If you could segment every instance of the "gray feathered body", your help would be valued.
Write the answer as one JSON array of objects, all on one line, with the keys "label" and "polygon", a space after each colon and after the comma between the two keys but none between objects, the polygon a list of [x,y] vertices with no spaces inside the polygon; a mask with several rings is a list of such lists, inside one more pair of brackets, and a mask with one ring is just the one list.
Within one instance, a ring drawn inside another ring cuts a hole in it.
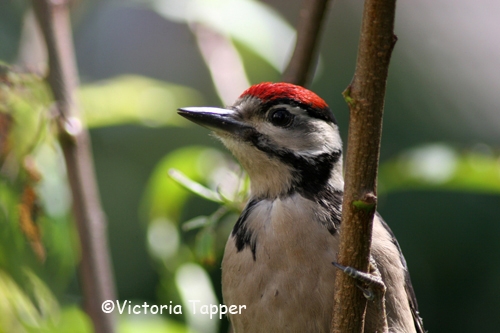
[{"label": "gray feathered body", "polygon": [[[247,209],[227,242],[222,267],[223,298],[226,304],[247,305],[241,314],[230,315],[230,319],[236,333],[245,332],[329,332],[330,328],[334,295],[335,268],[331,263],[337,259],[339,240],[338,230],[332,233],[324,222],[329,220],[330,213],[324,208],[318,209],[318,204],[297,194],[273,200],[251,200]],[[387,227],[377,216],[374,222],[372,255],[388,288],[386,295],[386,307],[390,332],[406,333],[417,332],[406,290],[406,266],[400,255],[399,248]],[[372,312],[369,304],[366,316],[365,332],[372,332]]]}]

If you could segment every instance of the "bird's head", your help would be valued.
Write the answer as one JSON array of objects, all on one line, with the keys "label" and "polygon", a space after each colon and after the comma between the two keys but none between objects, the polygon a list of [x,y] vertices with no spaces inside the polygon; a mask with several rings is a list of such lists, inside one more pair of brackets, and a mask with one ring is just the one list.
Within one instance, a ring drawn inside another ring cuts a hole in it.
[{"label": "bird's head", "polygon": [[342,170],[342,143],[334,116],[324,100],[312,92],[302,87],[287,83],[260,83],[249,88],[238,98],[234,105],[227,108],[203,107],[190,107],[178,109],[180,115],[198,124],[213,130],[216,135],[235,156],[250,176],[252,195],[263,198],[274,198],[298,192],[307,197],[313,197],[328,185],[337,190],[342,190],[343,185]]}]

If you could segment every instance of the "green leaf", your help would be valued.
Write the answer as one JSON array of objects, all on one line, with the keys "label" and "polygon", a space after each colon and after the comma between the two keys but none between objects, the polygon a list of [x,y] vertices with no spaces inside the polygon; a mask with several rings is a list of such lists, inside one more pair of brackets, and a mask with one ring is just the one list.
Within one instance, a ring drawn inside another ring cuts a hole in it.
[{"label": "green leaf", "polygon": [[198,233],[196,239],[195,252],[196,256],[200,262],[209,265],[213,265],[216,260],[215,249],[215,245],[216,235],[212,227],[207,227]]},{"label": "green leaf", "polygon": [[147,214],[150,221],[163,217],[178,223],[180,213],[185,202],[191,193],[170,177],[168,172],[172,169],[178,169],[189,181],[185,182],[191,184],[197,182],[206,184],[210,182],[213,172],[225,166],[227,159],[226,155],[212,148],[196,146],[192,146],[179,149],[172,152],[162,159],[158,164],[152,174],[148,183],[142,202],[142,209],[143,213]]},{"label": "green leaf", "polygon": [[[2,155],[12,151],[17,159],[19,161],[33,149],[46,132],[49,115],[48,116],[47,107],[50,103],[50,94],[47,86],[43,80],[35,75],[17,73],[5,68],[6,72],[0,76],[0,113],[3,115],[0,121],[2,136],[0,144],[2,147]],[[3,155],[0,159],[4,159]]]},{"label": "green leaf", "polygon": [[77,306],[73,306],[64,307],[61,313],[61,317],[54,329],[49,332],[53,333],[94,333],[93,325],[90,319],[84,311]]},{"label": "green leaf", "polygon": [[35,306],[28,297],[8,274],[2,270],[0,270],[0,332],[26,332],[23,324],[28,323],[32,326],[37,326],[40,322],[40,316]]},{"label": "green leaf", "polygon": [[355,200],[354,202],[353,200],[353,205],[356,209],[361,210],[368,212],[374,210],[375,206],[375,204],[373,203],[369,203],[365,201],[361,200]]},{"label": "green leaf", "polygon": [[184,231],[188,231],[206,226],[210,221],[209,217],[203,216],[199,216],[187,221],[182,224],[182,230]]},{"label": "green leaf", "polygon": [[82,86],[80,90],[80,97],[84,112],[83,118],[88,127],[96,127],[129,124],[139,124],[152,126],[171,125],[180,125],[185,122],[176,114],[176,110],[180,107],[188,105],[198,105],[203,103],[200,94],[193,89],[140,76],[126,75],[95,83]]},{"label": "green leaf", "polygon": [[211,201],[218,203],[223,203],[223,201],[218,193],[209,189],[185,176],[183,173],[178,170],[174,169],[170,169],[168,173],[169,173],[170,177],[186,189],[199,196]]},{"label": "green leaf", "polygon": [[26,269],[25,273],[27,278],[29,282],[30,292],[35,302],[37,308],[44,319],[52,319],[51,321],[52,325],[59,316],[59,305],[55,297],[49,289],[41,279],[35,274],[31,270]]},{"label": "green leaf", "polygon": [[143,314],[139,315],[130,315],[126,314],[119,317],[118,328],[118,333],[166,333],[164,332],[173,333],[187,333],[189,328],[175,321],[169,319],[164,316],[148,314],[148,315]]},{"label": "green leaf", "polygon": [[413,149],[406,152],[397,157],[382,164],[379,171],[379,192],[388,192],[402,190],[414,190],[423,189],[491,193],[500,193],[500,159],[486,149],[487,153],[476,150],[461,152],[447,145],[441,144],[434,144]]},{"label": "green leaf", "polygon": [[24,269],[25,277],[28,282],[28,293],[24,290],[4,271],[0,269],[0,332],[60,332],[57,328],[60,318],[60,311],[58,302],[52,293],[41,279],[28,269]]},{"label": "green leaf", "polygon": [[270,6],[259,1],[251,0],[220,0],[216,1],[196,0],[149,0],[155,10],[160,14],[171,20],[194,24],[199,23],[208,26],[218,32],[244,45],[263,58],[277,70],[283,71],[293,50],[295,35],[295,31],[279,13]]}]

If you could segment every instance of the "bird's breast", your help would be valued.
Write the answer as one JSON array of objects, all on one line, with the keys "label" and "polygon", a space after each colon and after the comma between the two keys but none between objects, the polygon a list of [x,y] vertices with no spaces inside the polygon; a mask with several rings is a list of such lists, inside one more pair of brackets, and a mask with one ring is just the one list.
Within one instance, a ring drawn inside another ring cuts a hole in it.
[{"label": "bird's breast", "polygon": [[283,199],[263,200],[255,203],[240,226],[246,228],[245,239],[254,244],[254,254],[250,245],[238,248],[237,244],[239,235],[233,233],[228,239],[222,264],[223,299],[227,305],[245,305],[246,309],[240,314],[235,314],[230,317],[236,332],[255,332],[274,331],[303,332],[307,331],[328,332],[332,310],[335,269],[331,262],[336,260],[338,249],[338,234],[332,235],[320,220],[326,213],[313,202],[296,194]]}]

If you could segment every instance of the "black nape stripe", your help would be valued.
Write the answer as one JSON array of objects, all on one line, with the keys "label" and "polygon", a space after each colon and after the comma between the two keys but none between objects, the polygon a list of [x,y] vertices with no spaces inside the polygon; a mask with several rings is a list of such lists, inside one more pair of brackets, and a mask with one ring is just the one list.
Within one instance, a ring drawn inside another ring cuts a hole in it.
[{"label": "black nape stripe", "polygon": [[288,164],[294,167],[295,171],[295,180],[293,185],[298,192],[308,199],[315,200],[324,193],[326,193],[328,188],[328,182],[330,178],[333,167],[339,160],[342,153],[340,149],[329,153],[324,153],[312,158],[307,158],[290,153],[285,156],[283,160]]},{"label": "black nape stripe", "polygon": [[329,217],[325,220],[320,220],[325,226],[332,236],[335,234],[339,228],[341,223],[341,210],[343,198],[343,192],[340,190],[335,190],[329,186],[324,190],[317,193],[314,199],[319,205],[329,212]]},{"label": "black nape stripe", "polygon": [[252,232],[248,229],[245,223],[249,215],[257,203],[261,201],[260,199],[255,199],[255,198],[248,202],[245,208],[240,216],[237,221],[232,231],[232,235],[235,239],[237,249],[237,253],[241,251],[246,247],[250,247],[254,262],[256,259],[256,238],[253,238]]}]

